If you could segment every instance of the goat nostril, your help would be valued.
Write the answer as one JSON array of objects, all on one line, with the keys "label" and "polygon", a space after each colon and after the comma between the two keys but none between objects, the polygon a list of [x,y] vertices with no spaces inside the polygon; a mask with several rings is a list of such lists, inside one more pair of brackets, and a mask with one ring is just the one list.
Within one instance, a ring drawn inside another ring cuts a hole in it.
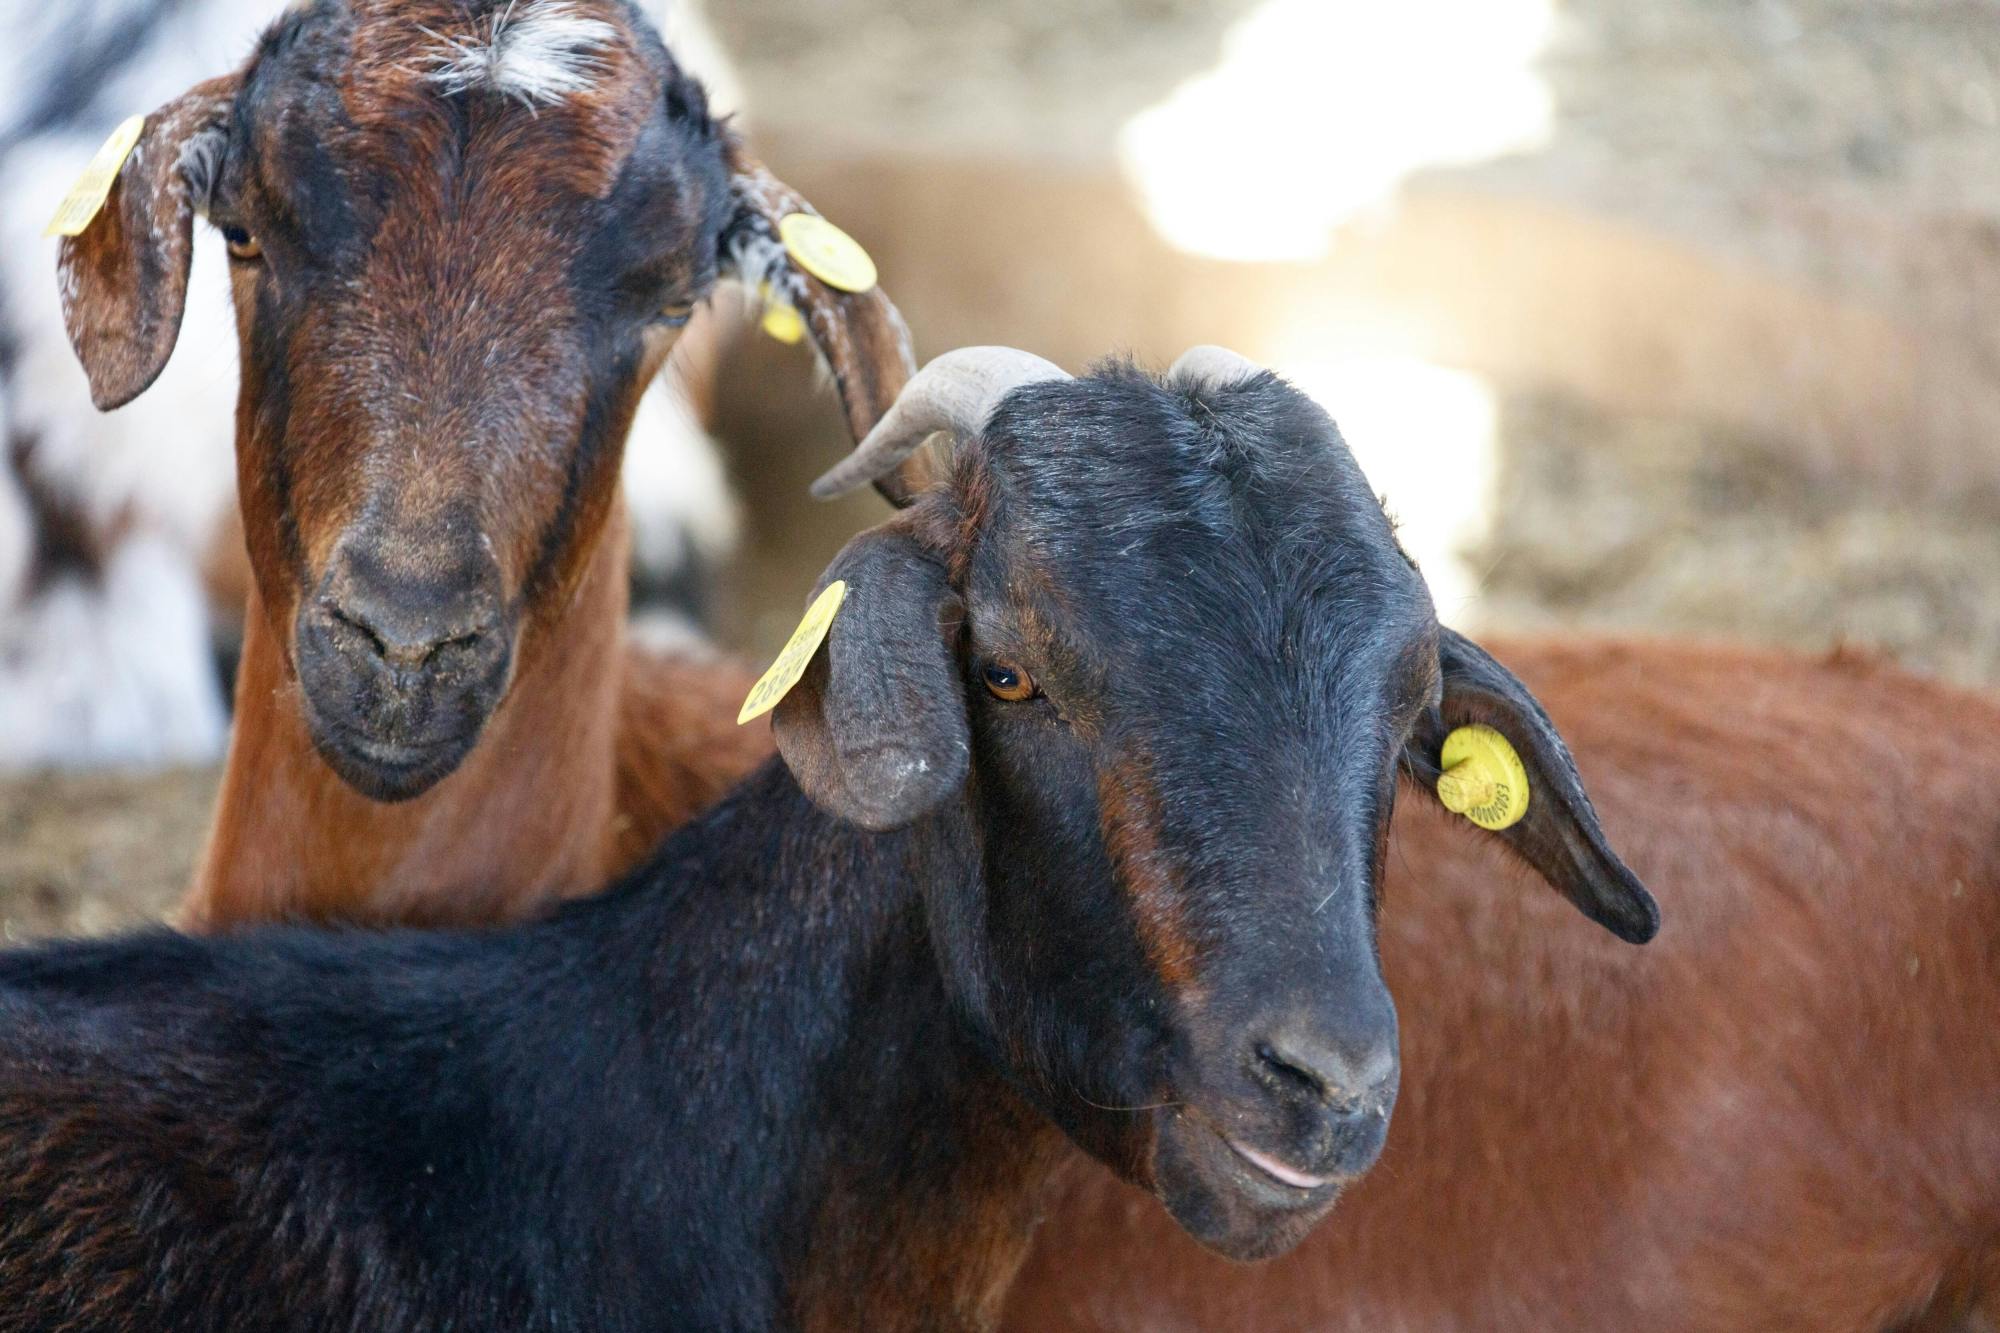
[{"label": "goat nostril", "polygon": [[350,614],[337,604],[325,603],[325,608],[329,617],[337,623],[362,636],[377,657],[388,659],[391,650],[378,633],[364,621]]},{"label": "goat nostril", "polygon": [[1302,1095],[1340,1116],[1353,1116],[1382,1103],[1394,1078],[1396,1062],[1393,1043],[1371,1044],[1362,1052],[1351,1052],[1310,1039],[1279,1038],[1257,1042],[1253,1048],[1259,1078],[1273,1093]]},{"label": "goat nostril", "polygon": [[328,618],[359,636],[375,657],[392,667],[408,669],[425,667],[445,651],[472,647],[485,637],[486,629],[476,628],[432,638],[418,632],[400,636],[387,632],[361,613],[329,600],[323,604]]},{"label": "goat nostril", "polygon": [[1261,1063],[1283,1080],[1317,1097],[1325,1098],[1329,1090],[1322,1076],[1303,1062],[1279,1051],[1267,1043],[1259,1042],[1254,1050]]}]

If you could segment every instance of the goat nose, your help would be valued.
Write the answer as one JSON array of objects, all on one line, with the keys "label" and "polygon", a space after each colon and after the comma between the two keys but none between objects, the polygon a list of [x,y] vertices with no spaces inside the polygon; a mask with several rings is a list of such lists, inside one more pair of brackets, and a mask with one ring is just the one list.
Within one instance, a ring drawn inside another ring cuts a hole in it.
[{"label": "goat nose", "polygon": [[318,597],[318,609],[331,632],[331,646],[358,667],[371,659],[397,673],[436,668],[447,650],[480,646],[498,627],[500,601],[493,571],[474,555],[407,543],[395,550],[396,561],[389,561],[371,545],[352,545],[339,552]]},{"label": "goat nose", "polygon": [[329,617],[350,629],[361,644],[392,668],[407,669],[425,666],[445,648],[475,645],[491,628],[490,618],[467,614],[440,614],[435,605],[418,598],[391,600],[352,595],[325,604]]},{"label": "goat nose", "polygon": [[365,645],[392,667],[420,667],[448,645],[473,643],[484,631],[484,625],[464,628],[402,612],[402,608],[352,598],[327,604],[325,612],[355,632]]},{"label": "goat nose", "polygon": [[1350,1116],[1381,1109],[1392,1093],[1399,1068],[1394,1035],[1339,1039],[1297,1025],[1271,1031],[1253,1045],[1253,1054],[1260,1081],[1273,1090],[1311,1099],[1336,1115]]}]

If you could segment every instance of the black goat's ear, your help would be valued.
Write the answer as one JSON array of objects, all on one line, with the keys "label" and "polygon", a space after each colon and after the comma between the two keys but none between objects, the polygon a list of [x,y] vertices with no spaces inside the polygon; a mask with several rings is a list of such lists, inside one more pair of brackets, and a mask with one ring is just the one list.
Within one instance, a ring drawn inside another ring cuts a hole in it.
[{"label": "black goat's ear", "polygon": [[[731,214],[721,236],[719,262],[724,275],[740,281],[754,297],[768,284],[771,297],[794,307],[832,376],[851,435],[857,443],[874,427],[915,372],[914,348],[906,325],[894,304],[877,284],[857,292],[834,287],[793,260],[780,236],[780,223],[792,214],[817,214],[810,203],[751,156],[731,128],[722,128],[726,164],[730,170]],[[891,503],[904,506],[922,486],[921,463],[913,459],[876,486]]]},{"label": "black goat's ear", "polygon": [[1480,723],[1499,731],[1517,752],[1528,776],[1528,809],[1518,822],[1488,835],[1500,838],[1589,918],[1624,940],[1643,944],[1659,930],[1658,904],[1609,846],[1567,747],[1538,701],[1513,674],[1473,641],[1448,629],[1441,631],[1442,702],[1419,725],[1405,754],[1405,765],[1427,796],[1436,801],[1444,740],[1457,727]]},{"label": "black goat's ear", "polygon": [[801,678],[774,710],[773,727],[779,750],[807,796],[827,811],[876,832],[901,827],[929,811],[961,787],[969,770],[970,744],[964,693],[951,641],[960,607],[938,562],[904,531],[892,523],[853,538],[821,577],[821,590],[837,578],[847,583],[845,595],[828,633]]},{"label": "black goat's ear", "polygon": [[98,212],[79,235],[63,238],[58,261],[60,295],[67,333],[87,376],[94,405],[107,411],[123,405],[148,387],[163,369],[176,342],[183,313],[191,259],[196,190],[207,187],[204,172],[215,164],[227,112],[239,84],[232,75],[202,83],[152,113]]}]

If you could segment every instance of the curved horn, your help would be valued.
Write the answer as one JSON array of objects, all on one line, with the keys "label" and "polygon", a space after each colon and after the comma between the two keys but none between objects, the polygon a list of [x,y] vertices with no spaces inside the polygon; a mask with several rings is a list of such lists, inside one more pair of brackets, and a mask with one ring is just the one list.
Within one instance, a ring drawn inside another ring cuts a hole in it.
[{"label": "curved horn", "polygon": [[1060,366],[1027,352],[1000,346],[975,346],[948,351],[929,362],[903,389],[898,398],[853,452],[814,483],[810,492],[825,500],[856,489],[889,472],[933,434],[945,430],[961,438],[976,434],[1002,398],[1016,388],[1033,383],[1071,378]]},{"label": "curved horn", "polygon": [[1222,387],[1265,373],[1265,368],[1235,352],[1217,345],[1197,345],[1188,349],[1173,364],[1165,377],[1169,383],[1190,387]]}]

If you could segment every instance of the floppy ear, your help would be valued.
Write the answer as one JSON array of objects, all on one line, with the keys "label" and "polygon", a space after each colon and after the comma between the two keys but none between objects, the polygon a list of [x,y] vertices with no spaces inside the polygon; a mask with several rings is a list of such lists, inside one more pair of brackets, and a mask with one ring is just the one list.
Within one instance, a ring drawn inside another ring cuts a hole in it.
[{"label": "floppy ear", "polygon": [[1495,834],[1592,920],[1629,942],[1644,943],[1658,931],[1660,911],[1650,894],[1610,848],[1568,750],[1538,701],[1513,674],[1470,639],[1444,628],[1439,649],[1443,691],[1442,707],[1430,711],[1410,742],[1404,761],[1428,797],[1436,801],[1442,743],[1451,730],[1470,723],[1483,723],[1502,733],[1517,751],[1528,773],[1530,800],[1521,821]]},{"label": "floppy ear", "polygon": [[58,259],[59,286],[67,333],[88,377],[93,403],[102,411],[121,407],[149,386],[162,370],[175,344],[182,317],[189,271],[197,190],[206,190],[226,133],[226,117],[239,82],[236,75],[205,81],[149,115],[137,144],[114,181],[103,207],[79,236],[63,238]]},{"label": "floppy ear", "polygon": [[[823,282],[792,261],[778,233],[779,220],[792,213],[817,214],[809,202],[774,176],[745,150],[738,135],[724,126],[724,153],[731,171],[732,216],[722,232],[721,270],[754,291],[767,282],[775,295],[798,310],[835,383],[853,439],[860,442],[886,411],[916,370],[910,334],[898,310],[878,285],[860,293],[845,292]],[[913,461],[900,474],[877,482],[877,490],[898,507],[906,505],[923,484]]]},{"label": "floppy ear", "polygon": [[804,676],[776,707],[772,723],[779,750],[806,794],[825,810],[868,829],[882,831],[907,825],[958,790],[965,780],[971,751],[965,701],[951,642],[961,610],[940,564],[904,532],[889,524],[854,537],[822,576],[820,589],[838,578],[848,585],[841,607]]}]

